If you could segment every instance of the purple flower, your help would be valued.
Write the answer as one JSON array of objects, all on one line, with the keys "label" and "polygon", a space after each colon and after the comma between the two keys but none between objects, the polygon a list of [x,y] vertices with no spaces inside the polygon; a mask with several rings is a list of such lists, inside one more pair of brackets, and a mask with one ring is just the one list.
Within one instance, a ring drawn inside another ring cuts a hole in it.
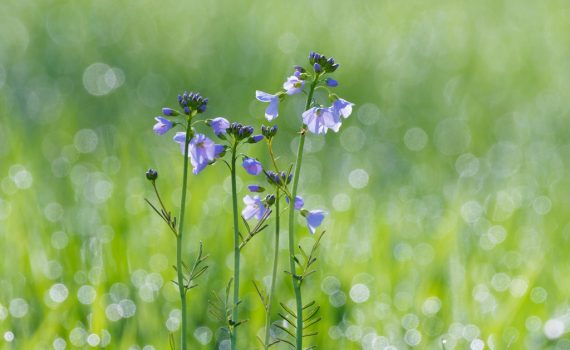
[{"label": "purple flower", "polygon": [[[301,210],[302,209],[304,205],[304,201],[302,197],[298,196],[296,196],[295,200],[294,209],[299,210]],[[286,197],[286,202],[289,203],[289,197]]]},{"label": "purple flower", "polygon": [[163,135],[165,133],[173,127],[173,123],[167,119],[159,116],[155,117],[155,119],[157,122],[153,127],[153,131],[157,134],[159,135]]},{"label": "purple flower", "polygon": [[261,187],[263,186],[255,185],[249,185],[248,188],[249,191],[252,192],[256,192],[260,193],[265,191],[265,188]]},{"label": "purple flower", "polygon": [[230,125],[229,121],[222,117],[218,117],[210,120],[208,120],[207,124],[212,127],[213,130],[216,136],[220,136],[221,135],[226,134],[226,128],[227,130],[230,126]]},{"label": "purple flower", "polygon": [[269,122],[278,117],[278,111],[279,95],[272,95],[268,93],[261,91],[256,91],[256,99],[262,102],[268,102],[270,106],[266,107],[265,116]]},{"label": "purple flower", "polygon": [[257,175],[262,172],[263,169],[261,163],[255,159],[247,157],[245,157],[243,162],[242,165],[246,171],[248,173],[252,175]]},{"label": "purple flower", "polygon": [[254,217],[259,221],[262,217],[266,210],[266,208],[263,202],[258,195],[253,196],[247,195],[243,198],[243,202],[246,204],[246,208],[243,209],[241,214],[246,221]]},{"label": "purple flower", "polygon": [[337,133],[341,125],[339,114],[331,108],[313,107],[306,111],[302,115],[304,124],[306,124],[309,131],[315,134],[322,134],[326,133],[330,128]]},{"label": "purple flower", "polygon": [[260,141],[264,138],[264,135],[255,135],[253,136],[248,139],[248,143],[256,143]]},{"label": "purple flower", "polygon": [[323,220],[326,213],[325,211],[319,210],[313,210],[306,213],[307,225],[311,234],[314,234],[316,229],[320,226]]},{"label": "purple flower", "polygon": [[332,109],[337,113],[345,118],[347,118],[352,112],[352,108],[354,104],[345,100],[341,98],[338,98],[333,102]]},{"label": "purple flower", "polygon": [[161,109],[163,110],[162,111],[163,115],[168,116],[176,116],[180,114],[175,110],[171,108],[165,107]]},{"label": "purple flower", "polygon": [[297,77],[297,76],[293,75],[292,77],[291,75],[283,85],[283,87],[286,91],[288,95],[293,95],[302,92],[304,85],[305,82]]},{"label": "purple flower", "polygon": [[[214,161],[223,153],[225,149],[224,146],[216,144],[209,138],[202,134],[195,134],[189,143],[189,155],[193,169],[193,173],[197,175],[201,171],[209,164]],[[174,141],[180,144],[182,153],[184,153],[186,134],[185,132],[179,132],[173,137]]]},{"label": "purple flower", "polygon": [[322,72],[322,68],[320,64],[318,63],[314,63],[313,67],[315,72],[318,73]]},{"label": "purple flower", "polygon": [[326,85],[330,87],[337,87],[339,82],[334,79],[329,77],[329,78],[326,79]]}]

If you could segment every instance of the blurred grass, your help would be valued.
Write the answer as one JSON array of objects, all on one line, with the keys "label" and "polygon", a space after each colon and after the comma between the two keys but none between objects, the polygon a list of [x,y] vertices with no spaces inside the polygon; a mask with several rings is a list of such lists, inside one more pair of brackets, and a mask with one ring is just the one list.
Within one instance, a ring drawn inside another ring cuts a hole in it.
[{"label": "blurred grass", "polygon": [[[277,91],[294,64],[304,64],[311,49],[340,61],[338,94],[358,105],[339,133],[309,138],[302,188],[308,207],[323,207],[329,211],[319,270],[304,292],[321,303],[324,317],[316,343],[323,349],[384,349],[389,343],[399,349],[411,347],[437,349],[443,337],[449,348],[479,348],[478,338],[489,348],[569,349],[568,263],[570,192],[568,131],[570,52],[570,9],[565,1],[520,2],[516,1],[356,1],[133,2],[7,1],[0,3],[0,315],[0,349],[62,349],[60,337],[72,348],[94,333],[112,349],[165,349],[168,341],[166,323],[177,302],[173,286],[174,240],[142,201],[152,193],[142,174],[150,165],[160,170],[160,186],[174,211],[178,202],[181,165],[177,147],[166,137],[158,138],[149,131],[161,107],[175,104],[177,92],[196,89],[211,99],[207,116],[222,116],[260,126],[265,106],[254,99],[254,90]],[[219,325],[205,315],[211,291],[221,291],[231,274],[228,264],[231,236],[228,174],[222,166],[213,166],[191,180],[190,235],[185,256],[194,255],[200,239],[211,256],[208,276],[190,296],[192,330],[207,326],[214,339],[202,347],[194,337],[193,348],[214,349]],[[255,240],[244,252],[243,294],[249,322],[242,330],[244,348],[252,348],[263,321],[262,309],[249,280],[269,276],[271,237],[266,235]],[[303,101],[291,99],[281,108],[278,154],[288,163]],[[121,301],[134,300],[135,315],[113,321],[108,307]],[[97,293],[92,305],[78,302],[78,292],[81,286],[92,285]],[[282,274],[278,290],[283,302],[293,297],[287,279]],[[59,283],[66,285],[68,296],[61,304],[53,301]],[[115,68],[105,81],[97,69]],[[306,231],[299,231],[304,243],[311,243]],[[362,285],[371,295],[361,299]],[[244,186],[253,180],[242,175]]]}]

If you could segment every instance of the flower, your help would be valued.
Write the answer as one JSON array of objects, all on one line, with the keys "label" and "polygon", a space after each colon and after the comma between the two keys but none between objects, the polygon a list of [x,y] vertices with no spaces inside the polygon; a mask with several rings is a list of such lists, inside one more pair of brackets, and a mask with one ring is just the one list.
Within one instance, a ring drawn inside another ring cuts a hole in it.
[{"label": "flower", "polygon": [[283,87],[286,91],[288,95],[292,95],[297,94],[302,92],[304,85],[305,82],[297,77],[297,76],[293,75],[292,77],[291,75],[283,85]]},{"label": "flower", "polygon": [[272,95],[268,93],[257,90],[256,93],[256,99],[262,102],[268,102],[270,106],[266,107],[265,116],[268,121],[272,121],[274,119],[278,117],[278,109],[279,95]]},{"label": "flower", "polygon": [[257,185],[248,185],[248,190],[251,192],[264,192],[265,190],[266,189],[261,186]]},{"label": "flower", "polygon": [[168,116],[176,116],[180,114],[175,110],[171,108],[165,107],[161,109],[163,110],[162,111],[163,115]]},{"label": "flower", "polygon": [[257,135],[252,136],[248,139],[248,143],[256,143],[260,141],[264,138],[264,135],[259,134]]},{"label": "flower", "polygon": [[311,210],[313,211],[308,211],[305,216],[307,220],[307,225],[311,234],[314,234],[316,229],[320,226],[324,218],[325,214],[327,214],[325,211],[321,210]]},{"label": "flower", "polygon": [[157,134],[159,135],[163,135],[165,133],[173,127],[173,123],[167,119],[159,116],[155,117],[155,119],[157,122],[153,127],[153,131]]},{"label": "flower", "polygon": [[322,134],[326,133],[330,128],[337,133],[341,125],[339,114],[331,108],[313,107],[306,111],[302,115],[304,124],[306,124],[309,131],[315,134]]},{"label": "flower", "polygon": [[329,78],[326,79],[326,85],[330,87],[337,87],[338,85],[338,81],[334,79],[329,77]]},{"label": "flower", "polygon": [[[201,171],[209,164],[216,160],[225,150],[224,146],[216,144],[209,138],[202,134],[195,134],[189,143],[189,155],[193,169],[193,173],[197,175]],[[186,132],[179,132],[173,137],[174,141],[180,144],[182,153],[184,154],[186,136]]]},{"label": "flower", "polygon": [[253,196],[247,195],[243,198],[243,202],[246,204],[246,208],[243,209],[241,214],[246,221],[254,217],[259,220],[262,218],[266,210],[266,208],[263,202],[258,195]]},{"label": "flower", "polygon": [[221,135],[226,134],[226,128],[227,130],[230,126],[230,125],[229,121],[222,117],[218,117],[207,121],[207,124],[212,127],[213,130],[216,136],[220,136]]},{"label": "flower", "polygon": [[354,104],[345,100],[341,98],[337,98],[333,103],[332,108],[334,111],[345,118],[347,118],[352,112],[352,108]]},{"label": "flower", "polygon": [[188,116],[194,111],[197,113],[202,113],[206,110],[208,102],[208,98],[205,98],[200,95],[200,93],[192,92],[189,93],[185,91],[182,95],[178,95],[178,100],[180,105],[184,110],[184,111]]},{"label": "flower", "polygon": [[247,157],[245,157],[243,161],[242,165],[246,171],[248,173],[252,175],[257,175],[262,172],[263,169],[261,163],[255,159]]},{"label": "flower", "polygon": [[[304,201],[302,197],[298,196],[296,196],[295,200],[294,209],[299,210],[301,210],[302,209],[304,205]],[[286,202],[289,203],[289,197],[286,197]]]}]

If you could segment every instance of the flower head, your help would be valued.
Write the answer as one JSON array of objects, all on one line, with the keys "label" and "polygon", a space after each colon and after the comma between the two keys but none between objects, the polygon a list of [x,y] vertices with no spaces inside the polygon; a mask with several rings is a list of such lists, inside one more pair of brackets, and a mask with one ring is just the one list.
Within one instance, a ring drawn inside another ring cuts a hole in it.
[{"label": "flower head", "polygon": [[229,121],[222,117],[218,117],[207,121],[207,125],[211,126],[216,136],[218,136],[226,134],[226,128],[227,130],[230,126],[230,125]]},{"label": "flower head", "polygon": [[295,75],[292,76],[291,75],[283,85],[283,87],[288,95],[292,95],[297,94],[302,92],[305,82]]},{"label": "flower head", "polygon": [[352,113],[352,108],[354,104],[345,100],[341,98],[337,98],[333,103],[332,108],[333,109],[335,113],[337,113],[343,117],[346,118]]},{"label": "flower head", "polygon": [[[195,134],[189,142],[189,155],[193,169],[193,173],[197,175],[201,171],[209,164],[215,161],[219,157],[220,157],[225,150],[224,146],[216,144],[209,138],[202,134]],[[184,154],[185,147],[186,133],[184,132],[179,132],[173,137],[174,141],[180,144],[182,153]]]},{"label": "flower head", "polygon": [[304,124],[306,124],[309,131],[315,134],[324,134],[330,129],[336,132],[340,129],[341,123],[339,115],[331,108],[313,107],[306,111],[302,115]]},{"label": "flower head", "polygon": [[340,65],[335,63],[334,58],[326,58],[326,56],[319,54],[315,52],[311,52],[309,56],[309,61],[313,66],[315,72],[320,73],[323,69],[327,73],[331,73],[337,70]]},{"label": "flower head", "polygon": [[263,171],[263,168],[260,162],[255,159],[247,157],[245,157],[243,161],[242,165],[248,174],[253,175],[257,175]]},{"label": "flower head", "polygon": [[265,205],[258,195],[254,196],[247,195],[243,198],[243,202],[247,205],[242,211],[242,215],[245,220],[248,220],[255,217],[258,221],[262,218],[266,210]]},{"label": "flower head", "polygon": [[[302,209],[304,205],[304,201],[302,197],[298,196],[296,196],[295,200],[294,209],[296,210],[300,210]],[[289,197],[286,197],[286,202],[289,203]]]},{"label": "flower head", "polygon": [[326,212],[321,210],[314,210],[306,212],[305,216],[307,221],[307,225],[311,234],[314,234],[316,230],[321,224],[324,219]]},{"label": "flower head", "polygon": [[173,123],[167,119],[159,116],[155,117],[155,119],[157,122],[153,127],[153,131],[157,134],[159,135],[163,135],[165,133],[173,127]]},{"label": "flower head", "polygon": [[279,95],[274,95],[261,91],[256,91],[256,99],[262,102],[268,102],[269,106],[266,108],[265,115],[266,119],[270,121],[278,117],[278,111]]},{"label": "flower head", "polygon": [[184,110],[184,112],[188,115],[195,111],[197,113],[202,113],[206,110],[208,99],[203,97],[198,93],[192,92],[189,93],[185,91],[182,95],[178,95],[178,100],[180,105]]}]

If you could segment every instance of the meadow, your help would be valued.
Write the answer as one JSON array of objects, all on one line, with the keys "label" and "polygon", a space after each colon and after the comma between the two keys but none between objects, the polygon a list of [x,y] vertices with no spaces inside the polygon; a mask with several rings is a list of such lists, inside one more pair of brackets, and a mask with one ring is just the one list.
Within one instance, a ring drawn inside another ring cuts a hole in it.
[{"label": "meadow", "polygon": [[[3,0],[0,4],[0,349],[168,349],[170,332],[177,334],[180,320],[175,270],[175,243],[169,230],[143,200],[154,195],[144,173],[150,167],[159,170],[161,195],[169,207],[178,212],[181,194],[182,156],[171,138],[153,134],[154,118],[184,90],[198,91],[209,98],[207,118],[222,116],[260,128],[266,105],[255,100],[255,91],[278,89],[297,64],[305,64],[311,50],[333,57],[341,66],[336,75],[339,94],[356,105],[338,133],[307,137],[300,187],[307,205],[327,210],[316,273],[307,282],[304,293],[322,305],[318,336],[309,343],[328,350],[375,349],[570,349],[570,266],[567,259],[570,243],[570,7],[564,0],[526,1],[383,1],[361,0],[261,1],[62,1]],[[189,293],[190,349],[227,349],[222,325],[207,313],[213,292],[222,294],[233,269],[231,181],[225,166],[216,164],[189,178],[188,221],[183,256],[194,257],[202,240],[210,268]],[[264,281],[270,275],[272,231],[263,231],[242,254],[242,314],[249,321],[240,327],[241,349],[261,348],[255,337],[263,334],[264,312],[251,280]],[[283,163],[293,162],[304,99],[292,100],[280,107],[279,140],[275,147]],[[288,276],[280,271],[277,287],[279,299],[287,304],[295,300]],[[296,232],[300,245],[309,246],[315,241],[301,221]],[[237,181],[240,199],[253,180],[242,172]],[[287,266],[287,241],[281,239],[281,266]],[[251,147],[254,157],[270,162],[261,148]],[[289,349],[284,343],[274,349]]]}]

